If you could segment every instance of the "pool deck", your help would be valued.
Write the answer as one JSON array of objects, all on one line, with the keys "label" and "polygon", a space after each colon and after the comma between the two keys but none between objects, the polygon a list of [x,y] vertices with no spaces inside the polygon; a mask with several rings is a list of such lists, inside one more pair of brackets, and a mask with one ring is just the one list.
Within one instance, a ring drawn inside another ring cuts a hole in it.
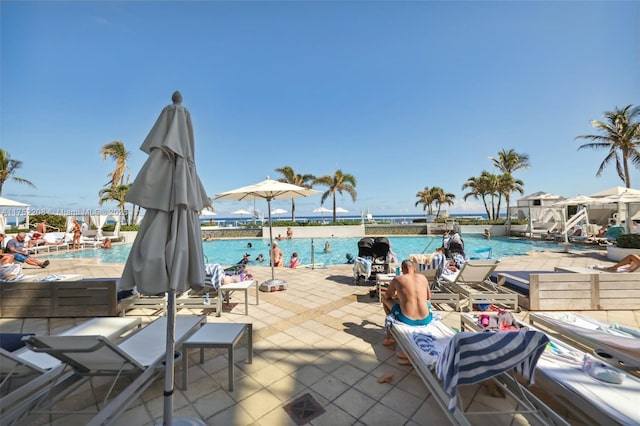
[{"label": "pool deck", "polygon": [[[398,365],[394,352],[381,344],[384,337],[384,315],[378,300],[369,296],[370,285],[353,286],[352,265],[338,265],[323,269],[299,269],[277,268],[275,277],[288,281],[288,291],[260,294],[260,304],[255,306],[255,294],[249,291],[250,315],[244,315],[244,295],[233,295],[230,308],[219,318],[212,314],[207,317],[209,323],[224,322],[253,323],[254,337],[253,364],[245,364],[247,346],[243,342],[236,352],[235,391],[227,391],[227,355],[225,349],[206,349],[204,364],[199,364],[198,351],[190,351],[188,391],[177,389],[174,395],[174,415],[200,418],[208,425],[296,425],[282,407],[305,393],[311,394],[326,412],[310,421],[310,425],[401,425],[448,424],[444,416],[412,367]],[[529,255],[502,259],[497,270],[552,270],[557,266],[586,266],[594,264],[612,264],[601,249],[571,253],[533,252]],[[124,265],[100,265],[93,259],[55,259],[47,270],[25,267],[25,273],[43,276],[49,274],[80,274],[86,277],[119,277]],[[131,426],[152,424],[162,418],[162,381],[156,381],[118,420],[116,424]],[[3,332],[33,332],[41,334],[57,333],[71,327],[84,319],[0,319],[0,327]],[[588,311],[583,313],[594,318],[640,328],[640,309],[631,311]],[[506,400],[490,396],[485,387],[476,384],[463,390],[475,407],[504,405]],[[87,423],[88,415],[33,416],[28,424],[81,425]],[[528,424],[520,415],[474,417],[470,420],[477,425],[501,425]],[[259,282],[271,278],[271,268],[250,266],[249,270]],[[457,311],[439,311],[447,325],[460,328],[460,320]],[[77,408],[82,404],[92,405],[86,397],[90,388],[84,387],[84,394],[75,394],[77,399],[68,402]],[[141,316],[144,323],[155,319],[151,311],[137,310],[127,314]],[[379,384],[376,379],[385,373],[393,373],[392,382]],[[515,315],[526,322],[529,313],[524,311]],[[176,367],[176,380],[180,383],[181,362]],[[201,314],[200,310],[182,311],[178,314]]]}]

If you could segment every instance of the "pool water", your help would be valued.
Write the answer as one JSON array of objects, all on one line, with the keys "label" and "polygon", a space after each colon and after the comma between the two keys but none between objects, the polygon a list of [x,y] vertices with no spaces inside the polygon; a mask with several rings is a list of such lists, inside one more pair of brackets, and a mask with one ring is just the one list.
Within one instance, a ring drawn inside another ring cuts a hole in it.
[{"label": "pool water", "polygon": [[[347,262],[346,254],[356,257],[358,254],[358,238],[331,238],[321,239],[297,238],[277,242],[284,253],[286,264],[294,251],[298,253],[301,264],[321,263],[325,265],[343,264]],[[563,247],[556,242],[500,237],[495,237],[489,240],[480,235],[468,235],[464,237],[465,251],[468,257],[486,258],[486,253],[490,248],[493,259],[510,256],[526,255],[528,251],[562,251]],[[249,239],[223,239],[203,242],[205,262],[226,265],[235,264],[242,259],[244,253],[251,253],[251,264],[269,266],[269,239],[251,238]],[[395,236],[388,238],[393,251],[400,260],[408,258],[410,254],[431,253],[442,244],[442,238],[438,236]],[[109,250],[96,248],[77,251],[71,251],[60,254],[52,254],[50,258],[97,258],[103,263],[125,263],[132,244],[116,244]],[[328,254],[324,252],[325,241],[330,242],[331,250]],[[266,260],[262,263],[254,261],[261,252]],[[581,246],[570,246],[571,251],[585,249]],[[252,247],[248,249],[247,244],[251,243]]]}]

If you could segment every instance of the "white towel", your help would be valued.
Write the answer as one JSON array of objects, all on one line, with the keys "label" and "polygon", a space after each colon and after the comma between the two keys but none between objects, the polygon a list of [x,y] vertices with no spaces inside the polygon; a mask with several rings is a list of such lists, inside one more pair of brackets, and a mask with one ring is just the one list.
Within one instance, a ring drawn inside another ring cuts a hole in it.
[{"label": "white towel", "polygon": [[364,257],[356,257],[353,269],[355,279],[359,276],[364,276],[368,280],[371,274],[372,264],[372,260]]}]

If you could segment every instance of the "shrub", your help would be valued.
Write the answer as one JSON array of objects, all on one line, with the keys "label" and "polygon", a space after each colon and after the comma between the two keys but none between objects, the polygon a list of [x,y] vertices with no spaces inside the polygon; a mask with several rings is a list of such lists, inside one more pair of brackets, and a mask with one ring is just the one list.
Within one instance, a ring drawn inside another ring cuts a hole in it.
[{"label": "shrub", "polygon": [[37,214],[33,215],[30,215],[29,220],[33,228],[35,228],[36,224],[46,220],[49,227],[47,231],[51,232],[51,230],[55,228],[62,232],[65,232],[66,221],[66,217],[61,215],[49,214]]},{"label": "shrub", "polygon": [[617,246],[621,248],[640,249],[640,235],[636,234],[623,234],[618,237],[616,241]]}]

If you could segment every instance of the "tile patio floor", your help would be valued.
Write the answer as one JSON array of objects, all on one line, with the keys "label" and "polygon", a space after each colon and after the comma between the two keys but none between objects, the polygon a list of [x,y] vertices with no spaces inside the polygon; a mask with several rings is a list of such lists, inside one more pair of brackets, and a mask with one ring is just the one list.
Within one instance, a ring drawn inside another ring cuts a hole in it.
[{"label": "tile patio floor", "polygon": [[[244,340],[236,351],[235,391],[227,391],[227,350],[207,349],[205,364],[199,364],[198,350],[190,351],[188,391],[176,389],[174,400],[174,415],[200,418],[208,425],[296,425],[282,407],[308,392],[324,407],[325,413],[310,421],[311,425],[436,425],[448,423],[412,367],[398,365],[394,352],[382,345],[384,316],[378,300],[368,295],[369,285],[353,286],[352,265],[339,265],[324,269],[276,269],[276,277],[288,281],[288,291],[260,294],[260,304],[255,306],[255,293],[249,291],[250,315],[244,315],[243,294],[232,296],[232,308],[219,318],[210,313],[207,322],[252,322],[254,331],[254,356],[252,364],[245,364],[247,355]],[[585,266],[596,263],[608,263],[602,251],[563,253],[536,252],[526,256],[502,259],[498,270],[552,270],[556,266]],[[115,423],[125,426],[150,425],[162,418],[162,380],[157,380]],[[80,260],[54,260],[46,272],[30,270],[26,273],[78,273],[86,277],[120,277],[123,265],[98,265],[92,259]],[[85,319],[0,319],[0,327],[3,332],[34,332],[44,334],[57,333]],[[592,311],[584,313],[596,318],[640,328],[640,309],[633,311]],[[491,397],[484,386],[465,387],[461,392],[475,407],[505,405],[505,399]],[[67,415],[54,418],[47,416],[29,419],[29,424],[84,425],[90,415]],[[475,425],[494,425],[527,424],[520,416],[485,416],[470,419]],[[460,328],[459,314],[452,311],[440,311],[445,323],[452,327]],[[261,282],[272,277],[269,267],[250,267],[249,271]],[[146,322],[155,319],[151,310],[128,311],[128,316],[139,315]],[[376,379],[384,373],[393,373],[393,382],[380,384]],[[86,398],[79,398],[67,402],[76,409]],[[176,366],[176,384],[181,385],[180,362]],[[182,311],[178,314],[201,314],[200,310]],[[515,315],[526,321],[527,311]]]}]

